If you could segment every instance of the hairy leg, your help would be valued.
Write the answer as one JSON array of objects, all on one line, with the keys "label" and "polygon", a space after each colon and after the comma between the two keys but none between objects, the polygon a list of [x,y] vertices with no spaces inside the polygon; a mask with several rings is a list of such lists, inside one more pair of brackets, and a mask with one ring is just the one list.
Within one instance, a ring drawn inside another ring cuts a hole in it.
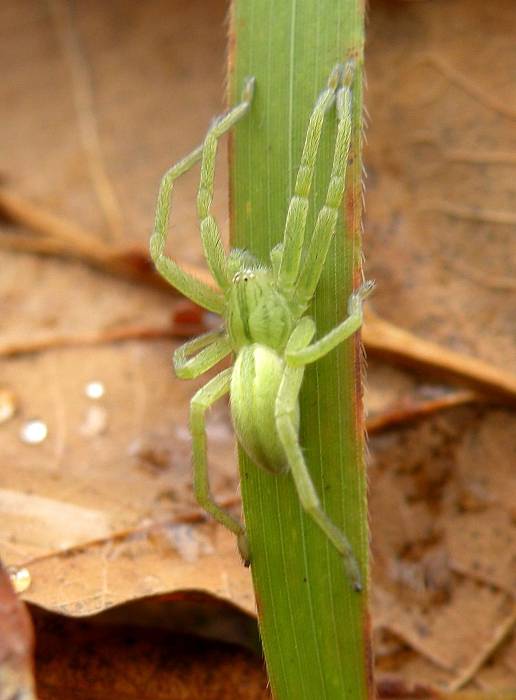
[{"label": "hairy leg", "polygon": [[[204,145],[197,148],[167,171],[162,178],[158,195],[153,232],[150,241],[150,253],[157,269],[166,280],[183,294],[204,308],[219,314],[224,310],[224,298],[222,294],[200,280],[187,273],[173,260],[165,254],[165,249],[168,232],[171,207],[171,198],[175,180],[187,171],[198,161],[203,157]],[[230,118],[233,110],[219,120],[219,124],[224,124],[226,130],[232,126],[236,119]],[[244,94],[252,92],[249,79],[244,88]],[[213,244],[204,243],[205,248],[216,248],[216,238]],[[211,223],[205,235],[208,240],[210,236]],[[238,118],[244,114],[247,108],[241,113],[237,111]],[[215,253],[211,253],[211,258],[215,258]],[[241,105],[234,109],[239,110]]]},{"label": "hairy leg", "polygon": [[[362,590],[360,571],[351,546],[346,536],[332,521],[323,509],[309,472],[300,444],[294,420],[305,367],[292,367],[287,363],[276,400],[275,413],[277,430],[287,457],[297,491],[303,508],[313,519],[333,544],[343,559],[345,568],[356,591]],[[292,349],[310,341],[314,331],[314,322],[305,317],[294,331],[289,342]]]},{"label": "hairy leg", "polygon": [[350,146],[351,134],[351,124],[352,94],[350,85],[353,78],[354,62],[346,65],[343,81],[344,85],[337,91],[336,102],[338,124],[332,170],[325,203],[318,215],[313,236],[309,244],[294,291],[294,298],[303,309],[309,304],[315,292],[335,230],[339,211],[342,201],[345,189],[346,172]]},{"label": "hairy leg", "polygon": [[174,353],[173,362],[176,375],[182,379],[191,379],[197,377],[212,367],[230,353],[231,349],[231,345],[229,340],[224,331],[213,331],[202,335],[181,345]]},{"label": "hairy leg", "polygon": [[281,262],[283,254],[283,243],[279,243],[273,247],[270,253],[270,257],[271,265],[273,273],[275,279],[278,279]]},{"label": "hairy leg", "polygon": [[286,221],[278,275],[278,283],[283,292],[288,295],[292,289],[298,274],[303,246],[305,229],[309,203],[308,197],[310,193],[318,150],[325,114],[334,102],[335,94],[341,79],[342,66],[338,65],[332,70],[328,82],[328,86],[320,95],[316,103],[310,118],[304,145],[301,161],[297,176],[293,195],[290,201]]},{"label": "hairy leg", "polygon": [[217,224],[210,211],[213,198],[215,167],[218,139],[248,112],[252,100],[254,88],[254,78],[250,78],[245,81],[241,102],[227,113],[214,121],[207,134],[203,145],[200,181],[197,198],[197,209],[200,222],[201,236],[206,259],[212,274],[221,288],[226,289],[230,283],[226,259]]},{"label": "hairy leg", "polygon": [[207,410],[220,398],[229,391],[231,374],[231,368],[221,371],[195,394],[191,402],[190,423],[193,443],[194,491],[199,504],[220,523],[237,535],[239,550],[245,563],[249,564],[249,552],[243,524],[215,502],[210,492],[208,473],[205,418]]},{"label": "hairy leg", "polygon": [[372,291],[374,287],[374,282],[365,282],[359,289],[350,296],[348,303],[348,317],[340,324],[321,339],[303,348],[289,350],[287,345],[286,356],[288,364],[296,367],[300,367],[316,361],[328,353],[341,343],[347,339],[361,327],[363,319],[363,301]]},{"label": "hairy leg", "polygon": [[224,298],[221,294],[200,280],[187,273],[173,260],[165,254],[165,248],[168,231],[171,205],[171,198],[174,182],[178,177],[188,170],[202,157],[202,146],[195,150],[166,172],[161,181],[156,210],[154,228],[150,241],[150,254],[159,273],[173,286],[184,295],[192,300],[202,307],[219,314],[224,310]]}]

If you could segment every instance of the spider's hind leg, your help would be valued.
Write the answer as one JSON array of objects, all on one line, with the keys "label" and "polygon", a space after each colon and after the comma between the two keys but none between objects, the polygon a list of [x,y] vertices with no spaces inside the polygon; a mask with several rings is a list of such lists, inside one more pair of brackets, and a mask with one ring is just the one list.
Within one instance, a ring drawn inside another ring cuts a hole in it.
[{"label": "spider's hind leg", "polygon": [[[323,509],[308,469],[299,440],[294,419],[305,367],[289,367],[288,358],[276,400],[275,413],[277,431],[286,454],[299,498],[304,509],[312,518],[336,548],[342,558],[354,590],[361,591],[362,587],[360,571],[350,543],[347,537],[333,522]],[[293,332],[286,349],[297,350],[309,344],[315,330],[315,323],[308,317],[304,317]]]},{"label": "spider's hind leg", "polygon": [[248,565],[250,557],[244,526],[226,510],[217,504],[210,492],[208,473],[206,437],[206,413],[212,405],[229,391],[232,369],[228,368],[219,373],[205,385],[199,389],[192,399],[190,407],[190,421],[192,437],[194,476],[194,490],[198,503],[215,519],[231,531],[237,536],[239,550],[245,564]]}]

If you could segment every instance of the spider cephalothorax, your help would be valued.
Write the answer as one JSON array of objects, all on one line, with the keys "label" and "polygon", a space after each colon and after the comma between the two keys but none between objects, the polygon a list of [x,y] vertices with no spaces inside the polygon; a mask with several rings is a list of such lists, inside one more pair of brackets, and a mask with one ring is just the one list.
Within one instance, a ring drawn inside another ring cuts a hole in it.
[{"label": "spider cephalothorax", "polygon": [[[208,370],[232,352],[236,355],[234,366],[223,370],[198,391],[192,399],[190,419],[193,442],[194,488],[199,503],[220,522],[236,534],[241,554],[249,562],[250,554],[243,524],[217,504],[210,494],[207,465],[205,418],[208,408],[225,394],[230,393],[232,419],[239,442],[256,465],[276,474],[290,469],[302,505],[333,544],[343,560],[356,591],[361,589],[360,572],[347,537],[330,519],[322,508],[299,442],[299,394],[306,365],[321,358],[354,333],[362,323],[362,302],[373,286],[367,282],[349,298],[347,319],[319,340],[312,342],[316,330],[314,321],[305,313],[314,295],[334,232],[344,192],[351,133],[351,107],[354,64],[350,62],[345,66],[338,65],[331,72],[327,87],[320,95],[311,114],[299,169],[286,220],[283,242],[271,250],[271,268],[261,265],[249,252],[233,249],[226,257],[215,220],[210,211],[213,192],[215,159],[218,139],[246,114],[252,103],[254,79],[246,79],[241,103],[215,121],[202,145],[168,171],[162,178],[150,250],[158,271],[178,290],[201,306],[223,316],[224,327],[189,341],[176,350],[174,360],[176,374],[182,378],[194,378]],[[170,197],[174,181],[201,158],[201,178],[197,202],[202,241],[208,265],[219,287],[219,291],[189,275],[165,254],[170,208]],[[310,191],[325,113],[335,104],[337,113],[337,128],[332,171],[325,203],[318,215],[312,236],[304,241]]]},{"label": "spider cephalothorax", "polygon": [[264,268],[244,269],[236,273],[233,278],[231,287],[227,293],[227,305],[226,320],[228,333],[234,348],[237,351],[245,345],[256,343],[266,345],[279,351],[284,349],[293,328],[294,320],[287,301],[284,296],[277,288],[271,270]]}]

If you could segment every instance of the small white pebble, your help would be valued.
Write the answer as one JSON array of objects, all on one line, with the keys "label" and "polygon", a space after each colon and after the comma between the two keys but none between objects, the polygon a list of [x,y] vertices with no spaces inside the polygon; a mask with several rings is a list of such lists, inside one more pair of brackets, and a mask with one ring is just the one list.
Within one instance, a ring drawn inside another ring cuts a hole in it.
[{"label": "small white pebble", "polygon": [[0,424],[5,422],[12,418],[16,412],[17,408],[17,402],[15,394],[10,390],[3,387],[0,391]]},{"label": "small white pebble", "polygon": [[22,427],[20,433],[20,438],[24,443],[34,445],[42,443],[48,437],[48,428],[46,423],[39,419],[34,419],[26,422]]},{"label": "small white pebble", "polygon": [[30,586],[32,581],[30,573],[27,568],[19,568],[12,566],[7,568],[7,572],[10,578],[11,583],[16,593],[19,594],[23,593],[28,590]]},{"label": "small white pebble", "polygon": [[101,398],[105,395],[105,385],[100,381],[91,381],[86,384],[84,390],[87,397],[93,400],[97,400]]},{"label": "small white pebble", "polygon": [[91,406],[87,411],[85,419],[80,427],[81,434],[87,437],[94,437],[103,433],[104,433],[107,427],[107,413],[106,409],[100,406]]}]

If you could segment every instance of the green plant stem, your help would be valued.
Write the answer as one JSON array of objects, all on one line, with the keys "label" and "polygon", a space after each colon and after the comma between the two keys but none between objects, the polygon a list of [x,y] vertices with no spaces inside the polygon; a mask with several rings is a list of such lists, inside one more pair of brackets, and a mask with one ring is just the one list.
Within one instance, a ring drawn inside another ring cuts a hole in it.
[{"label": "green plant stem", "polygon": [[[241,452],[240,461],[243,503],[252,556],[252,568],[261,634],[271,686],[276,700],[361,700],[373,696],[368,617],[368,536],[361,394],[361,346],[357,335],[307,370],[301,397],[301,443],[325,510],[351,539],[365,582],[363,593],[354,593],[335,549],[302,510],[290,475],[277,477],[261,471]],[[236,129],[230,147],[231,226],[232,246],[246,248],[267,263],[270,249],[281,239],[310,111],[333,66],[354,56],[358,67],[354,84],[353,139],[343,211],[311,312],[321,336],[345,317],[348,295],[361,279],[361,150],[362,74],[364,6],[360,0],[233,0],[230,43],[230,103],[236,102],[245,75],[256,76],[256,94],[250,114]],[[307,241],[313,230],[316,209],[321,206],[328,182],[335,134],[335,115],[330,113],[323,134],[307,231]]]}]

